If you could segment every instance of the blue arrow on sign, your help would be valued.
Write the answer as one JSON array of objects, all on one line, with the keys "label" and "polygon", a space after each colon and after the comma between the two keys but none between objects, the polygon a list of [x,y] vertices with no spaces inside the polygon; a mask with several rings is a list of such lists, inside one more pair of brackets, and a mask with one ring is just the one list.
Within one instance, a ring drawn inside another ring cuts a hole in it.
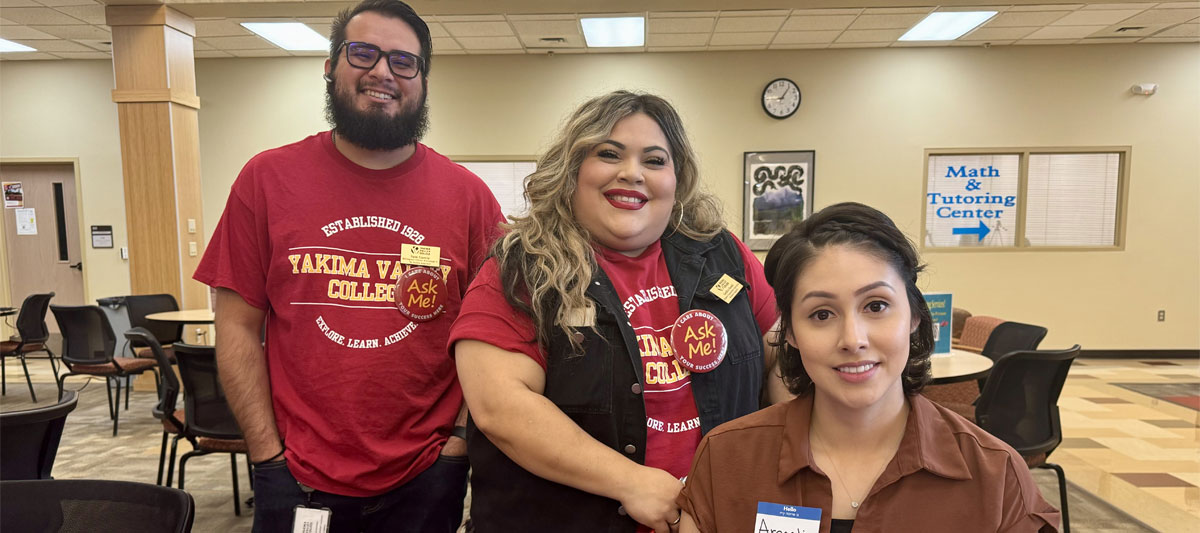
[{"label": "blue arrow on sign", "polygon": [[981,221],[977,227],[961,228],[952,228],[952,234],[956,235],[967,234],[977,234],[980,242],[992,231]]}]

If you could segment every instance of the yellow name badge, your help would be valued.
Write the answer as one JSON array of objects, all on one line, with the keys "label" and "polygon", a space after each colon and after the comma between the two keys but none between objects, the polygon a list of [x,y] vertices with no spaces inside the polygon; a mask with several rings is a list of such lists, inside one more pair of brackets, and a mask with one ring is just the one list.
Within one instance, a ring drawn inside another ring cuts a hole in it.
[{"label": "yellow name badge", "polygon": [[401,263],[408,265],[425,266],[437,268],[440,267],[440,247],[434,246],[427,246],[407,244],[402,244]]},{"label": "yellow name badge", "polygon": [[743,287],[742,284],[726,274],[716,282],[709,291],[725,302],[730,304]]}]

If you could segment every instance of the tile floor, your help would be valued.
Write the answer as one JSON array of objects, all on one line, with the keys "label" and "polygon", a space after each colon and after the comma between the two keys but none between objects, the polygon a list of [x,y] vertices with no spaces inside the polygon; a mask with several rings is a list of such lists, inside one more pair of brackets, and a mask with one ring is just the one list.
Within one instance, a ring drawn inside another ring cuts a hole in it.
[{"label": "tile floor", "polygon": [[[1059,403],[1065,440],[1050,458],[1064,467],[1068,479],[1072,528],[1075,532],[1130,532],[1137,531],[1200,532],[1200,412],[1187,405],[1200,395],[1200,360],[1109,360],[1076,360]],[[134,392],[129,411],[122,411],[119,437],[113,438],[101,381],[93,381],[84,390],[78,410],[70,416],[53,474],[60,479],[93,477],[154,482],[161,429],[148,413],[155,400],[152,392]],[[249,531],[252,511],[243,507],[242,518],[233,516],[229,458],[215,455],[189,461],[187,490],[197,499],[196,532]],[[6,370],[8,393],[0,399],[0,411],[27,408],[31,403],[19,362],[9,359]],[[55,385],[46,360],[29,361],[40,405],[54,401]],[[1034,470],[1035,478],[1049,502],[1058,505],[1057,489],[1052,471]],[[243,462],[238,461],[243,498],[250,496]],[[70,378],[69,388],[81,388],[85,378]]]}]

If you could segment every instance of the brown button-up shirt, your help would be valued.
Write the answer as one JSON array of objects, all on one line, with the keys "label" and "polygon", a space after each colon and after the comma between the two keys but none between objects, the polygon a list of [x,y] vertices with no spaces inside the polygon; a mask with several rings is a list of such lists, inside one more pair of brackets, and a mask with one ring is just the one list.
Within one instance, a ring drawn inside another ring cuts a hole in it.
[{"label": "brown button-up shirt", "polygon": [[[1056,533],[1061,514],[1043,499],[1023,459],[1011,447],[956,414],[918,395],[909,397],[910,411],[899,449],[859,507],[853,528],[855,532],[921,533],[947,531]],[[676,502],[691,515],[702,533],[748,533],[754,530],[758,501],[822,509],[820,532],[829,533],[832,500],[830,479],[814,464],[808,438],[813,396],[809,394],[719,426],[705,436],[698,449],[692,469]]]}]

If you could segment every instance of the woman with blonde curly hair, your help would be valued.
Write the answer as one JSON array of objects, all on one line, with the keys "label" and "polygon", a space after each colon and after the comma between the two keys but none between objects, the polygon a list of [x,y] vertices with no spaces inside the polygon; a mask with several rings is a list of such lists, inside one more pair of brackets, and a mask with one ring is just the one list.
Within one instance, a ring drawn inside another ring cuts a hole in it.
[{"label": "woman with blonde curly hair", "polygon": [[[467,293],[449,339],[471,415],[468,450],[473,469],[471,518],[477,532],[596,531],[673,531],[681,518],[675,499],[701,436],[718,424],[757,410],[772,359],[764,355],[763,336],[776,320],[774,297],[756,257],[723,227],[717,200],[701,190],[696,158],[674,108],[658,96],[618,91],[589,100],[573,113],[524,184],[530,213],[513,219]],[[775,376],[768,396],[781,400],[787,392]]]}]

